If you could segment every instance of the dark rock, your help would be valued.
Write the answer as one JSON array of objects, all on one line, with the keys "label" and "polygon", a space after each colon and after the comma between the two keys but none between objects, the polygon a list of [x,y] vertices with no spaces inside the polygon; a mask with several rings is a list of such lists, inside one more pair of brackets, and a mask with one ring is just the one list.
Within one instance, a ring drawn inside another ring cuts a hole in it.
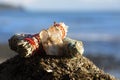
[{"label": "dark rock", "polygon": [[26,59],[24,58],[19,57],[21,56],[16,56],[8,60],[0,65],[0,80],[59,80],[57,79],[62,80],[114,80],[116,79],[112,76],[106,73],[105,74],[103,70],[101,70],[97,67],[88,59],[80,55],[77,56],[73,58],[60,57],[50,56],[44,56],[36,55],[34,56]]},{"label": "dark rock", "polygon": [[20,6],[15,6],[10,4],[0,3],[0,10],[10,10],[23,11],[24,9]]}]

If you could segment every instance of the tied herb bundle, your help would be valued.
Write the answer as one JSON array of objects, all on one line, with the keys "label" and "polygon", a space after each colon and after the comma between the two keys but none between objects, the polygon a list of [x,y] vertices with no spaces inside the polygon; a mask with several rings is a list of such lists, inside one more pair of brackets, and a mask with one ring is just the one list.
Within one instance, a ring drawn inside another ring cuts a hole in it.
[{"label": "tied herb bundle", "polygon": [[41,30],[39,33],[35,34],[16,34],[12,36],[9,40],[9,45],[11,49],[17,52],[20,56],[25,57],[29,57],[35,54],[39,54],[58,56],[66,56],[73,57],[77,54],[81,54],[82,55],[84,51],[84,50],[83,46],[82,41],[79,41],[71,39],[66,37],[67,33],[67,26],[63,23],[55,23],[47,29]]}]

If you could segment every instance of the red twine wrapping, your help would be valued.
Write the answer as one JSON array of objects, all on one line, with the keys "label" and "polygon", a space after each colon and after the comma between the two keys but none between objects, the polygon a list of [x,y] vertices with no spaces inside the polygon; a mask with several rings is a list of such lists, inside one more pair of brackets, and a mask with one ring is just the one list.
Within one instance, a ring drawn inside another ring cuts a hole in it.
[{"label": "red twine wrapping", "polygon": [[[33,50],[32,56],[34,53],[37,52],[39,49],[38,48],[39,48],[40,38],[39,38],[39,34],[35,34],[35,35],[33,35],[31,38],[26,38],[24,40],[28,41],[33,47],[34,50]],[[37,40],[37,42],[35,42],[35,39]],[[34,38],[36,38],[34,39]]]}]

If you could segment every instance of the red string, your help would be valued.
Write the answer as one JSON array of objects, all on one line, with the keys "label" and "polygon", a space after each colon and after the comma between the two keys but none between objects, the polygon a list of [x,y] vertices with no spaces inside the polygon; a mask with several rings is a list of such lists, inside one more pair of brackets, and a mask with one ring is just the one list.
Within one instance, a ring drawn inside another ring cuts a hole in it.
[{"label": "red string", "polygon": [[31,38],[25,38],[25,40],[27,40],[36,50],[37,47],[33,39]]}]

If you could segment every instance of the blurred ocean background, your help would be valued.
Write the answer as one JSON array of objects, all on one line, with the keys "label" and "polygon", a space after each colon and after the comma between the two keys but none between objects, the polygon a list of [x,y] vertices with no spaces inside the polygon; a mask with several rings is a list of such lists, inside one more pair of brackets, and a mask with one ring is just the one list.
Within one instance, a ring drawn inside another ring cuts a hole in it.
[{"label": "blurred ocean background", "polygon": [[59,11],[61,12],[53,11],[36,11],[38,12],[32,11],[27,11],[23,9],[18,9],[20,8],[16,9],[1,9],[0,12],[0,63],[1,63],[7,59],[14,56],[13,52],[9,49],[8,44],[8,39],[13,35],[16,33],[29,33],[33,34],[39,32],[43,29],[46,29],[53,24],[54,20],[56,22],[63,22],[70,27],[68,29],[68,34],[67,36],[71,38],[83,41],[85,50],[84,56],[86,56],[91,59],[94,63],[107,72],[110,73],[118,78],[120,78],[120,11],[74,11]]},{"label": "blurred ocean background", "polygon": [[36,13],[20,11],[10,11],[6,10],[8,11],[0,11],[0,42],[3,43],[7,43],[9,38],[14,34],[17,33],[31,33],[31,34],[39,32],[43,29],[46,29],[53,24],[54,21],[59,22],[63,22],[67,25],[69,26],[68,31],[68,37],[84,41],[85,48],[85,52],[88,53],[93,53],[98,54],[96,53],[103,54],[109,54],[117,57],[120,58],[120,12],[74,12],[61,12],[57,13],[57,12],[52,13],[48,12],[36,12]]}]

